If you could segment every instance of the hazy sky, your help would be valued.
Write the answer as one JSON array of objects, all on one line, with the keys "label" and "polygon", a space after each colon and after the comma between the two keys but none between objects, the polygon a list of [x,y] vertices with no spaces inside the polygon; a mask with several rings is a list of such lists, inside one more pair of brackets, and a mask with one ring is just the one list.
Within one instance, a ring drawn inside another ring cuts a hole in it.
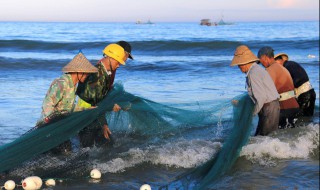
[{"label": "hazy sky", "polygon": [[209,18],[212,20],[219,20],[222,14],[225,21],[300,21],[319,20],[319,0],[0,0],[0,21],[77,21],[84,22],[88,21],[101,22],[134,22],[137,20],[146,21],[149,19],[155,22],[198,22],[203,18]]}]

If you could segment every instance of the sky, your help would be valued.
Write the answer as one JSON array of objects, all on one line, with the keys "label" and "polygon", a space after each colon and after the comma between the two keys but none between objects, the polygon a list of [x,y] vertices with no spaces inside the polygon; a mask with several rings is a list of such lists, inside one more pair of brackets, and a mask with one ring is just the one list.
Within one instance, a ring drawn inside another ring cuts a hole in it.
[{"label": "sky", "polygon": [[215,21],[223,17],[225,21],[239,22],[282,21],[319,21],[319,0],[0,0],[0,21],[12,21],[67,22],[135,22],[139,20],[143,22],[150,20],[153,22],[198,22],[205,17]]}]

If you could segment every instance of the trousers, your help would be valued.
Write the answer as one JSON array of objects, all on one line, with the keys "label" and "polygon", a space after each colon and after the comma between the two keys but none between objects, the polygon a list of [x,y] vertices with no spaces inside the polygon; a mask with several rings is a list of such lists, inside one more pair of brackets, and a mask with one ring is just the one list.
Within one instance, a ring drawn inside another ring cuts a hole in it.
[{"label": "trousers", "polygon": [[264,104],[262,108],[258,114],[259,120],[257,128],[255,134],[255,136],[260,135],[264,136],[269,134],[269,133],[278,129],[279,118],[280,114],[280,105],[278,100],[274,100],[274,101],[267,103]]}]

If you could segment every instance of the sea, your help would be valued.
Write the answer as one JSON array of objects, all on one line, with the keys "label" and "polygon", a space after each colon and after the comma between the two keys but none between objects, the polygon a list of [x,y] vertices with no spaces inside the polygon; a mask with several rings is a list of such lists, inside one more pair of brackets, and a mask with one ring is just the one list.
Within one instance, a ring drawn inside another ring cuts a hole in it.
[{"label": "sea", "polygon": [[[296,128],[279,130],[268,136],[250,136],[247,144],[243,146],[236,161],[228,172],[221,174],[220,178],[212,183],[208,189],[248,189],[252,190],[271,189],[319,189],[319,21],[310,21],[306,22],[236,22],[231,25],[202,26],[198,23],[162,23],[146,24],[124,23],[99,23],[77,22],[72,23],[52,22],[0,22],[0,146],[11,142],[34,127],[41,114],[42,101],[52,81],[62,74],[61,70],[80,50],[94,65],[102,56],[102,51],[106,45],[124,40],[131,44],[134,60],[129,60],[117,70],[115,82],[121,83],[126,91],[157,103],[190,110],[189,105],[204,105],[209,106],[230,101],[236,96],[246,93],[245,84],[245,76],[238,68],[229,66],[238,45],[247,45],[256,55],[260,47],[271,46],[277,53],[284,52],[289,55],[289,59],[298,62],[306,71],[317,96],[314,116]],[[176,184],[170,187],[171,182],[183,174],[200,166],[216,156],[223,143],[222,139],[228,137],[228,131],[219,137],[216,125],[200,129],[191,127],[187,130],[183,130],[179,135],[166,139],[158,139],[156,144],[152,143],[155,139],[143,138],[133,135],[127,140],[122,139],[117,145],[108,149],[103,158],[92,161],[92,167],[100,170],[102,174],[101,181],[93,181],[86,176],[58,180],[55,187],[47,187],[43,184],[42,189],[66,189],[70,190],[87,189],[138,189],[144,184],[149,184],[152,189],[159,189],[168,184],[167,189],[194,189],[190,186]],[[100,149],[93,147],[91,154],[101,154]],[[109,126],[114,135],[117,136],[116,126]],[[220,111],[218,106],[211,111]],[[139,144],[135,143],[135,138],[139,139]],[[0,179],[4,182],[11,179]]]}]

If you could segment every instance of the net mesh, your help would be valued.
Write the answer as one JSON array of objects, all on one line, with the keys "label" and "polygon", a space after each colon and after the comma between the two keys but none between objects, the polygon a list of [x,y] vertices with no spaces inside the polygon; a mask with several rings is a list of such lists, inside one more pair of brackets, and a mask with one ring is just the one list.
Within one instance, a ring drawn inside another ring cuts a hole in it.
[{"label": "net mesh", "polygon": [[204,164],[197,167],[179,176],[174,180],[167,184],[160,187],[159,189],[170,189],[180,187],[185,187],[182,189],[190,189],[191,186],[193,190],[194,189],[206,189],[210,187],[217,180],[229,171],[237,159],[240,153],[242,147],[246,144],[253,129],[252,116],[254,105],[248,95],[242,95],[235,98],[237,101],[233,108],[233,117],[229,123],[232,127],[229,132],[224,141],[222,147],[216,155]]},{"label": "net mesh", "polygon": [[[224,123],[224,129],[231,131],[226,139],[220,152],[211,160],[186,175],[202,180],[198,182],[200,188],[206,187],[209,182],[228,171],[236,159],[242,146],[246,143],[250,134],[253,104],[246,94],[233,98],[239,100],[237,107],[231,104],[230,100],[213,104],[208,107],[208,103],[193,105],[193,109],[182,109],[157,103],[134,95],[125,91],[121,84],[115,84],[113,90],[99,103],[97,108],[73,113],[66,116],[64,114],[56,121],[40,128],[31,130],[14,141],[0,147],[0,173],[7,173],[8,175],[15,176],[22,171],[16,168],[25,168],[24,175],[35,174],[41,173],[41,177],[61,177],[70,175],[70,172],[80,175],[88,171],[84,169],[88,158],[88,148],[80,148],[80,144],[73,140],[82,129],[88,126],[91,127],[96,119],[102,116],[107,118],[109,126],[112,126],[112,131],[119,134],[123,133],[146,137],[146,139],[156,137],[161,139],[165,138],[168,134],[177,134],[184,130],[206,126],[212,126],[217,127]],[[67,155],[54,155],[49,151],[61,144],[61,143],[70,141],[73,149],[71,154]],[[119,104],[124,111],[116,112],[111,112],[115,103]]]}]

